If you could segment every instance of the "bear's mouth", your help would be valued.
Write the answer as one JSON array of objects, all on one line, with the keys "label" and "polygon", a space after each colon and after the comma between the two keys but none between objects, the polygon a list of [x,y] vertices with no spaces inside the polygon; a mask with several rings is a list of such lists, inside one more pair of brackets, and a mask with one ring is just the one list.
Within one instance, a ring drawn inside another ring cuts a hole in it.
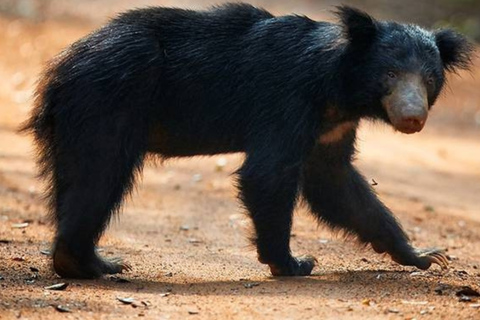
[{"label": "bear's mouth", "polygon": [[394,129],[405,134],[411,134],[419,132],[422,130],[423,126],[418,125],[408,126],[403,125],[399,126],[394,126]]}]

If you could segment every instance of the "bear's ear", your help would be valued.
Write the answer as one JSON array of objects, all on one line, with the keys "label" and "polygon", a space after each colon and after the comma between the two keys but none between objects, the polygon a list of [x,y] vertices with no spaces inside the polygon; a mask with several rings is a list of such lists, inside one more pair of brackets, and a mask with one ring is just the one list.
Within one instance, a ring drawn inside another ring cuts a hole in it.
[{"label": "bear's ear", "polygon": [[377,24],[375,20],[371,16],[364,12],[355,8],[347,6],[338,6],[335,14],[339,17],[342,24],[347,38],[352,45],[356,46],[365,47],[371,44],[377,33]]},{"label": "bear's ear", "polygon": [[469,69],[471,63],[471,59],[474,49],[473,45],[462,35],[450,29],[442,29],[434,32],[436,44],[439,50],[443,65],[445,70],[454,72],[458,69]]}]

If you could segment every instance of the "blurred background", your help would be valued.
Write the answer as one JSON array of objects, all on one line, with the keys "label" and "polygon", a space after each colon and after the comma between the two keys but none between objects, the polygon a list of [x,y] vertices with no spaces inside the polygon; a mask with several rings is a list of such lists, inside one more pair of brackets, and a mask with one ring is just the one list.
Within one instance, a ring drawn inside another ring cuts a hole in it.
[{"label": "blurred background", "polygon": [[[271,0],[259,0],[257,1],[244,1],[279,12],[296,12],[307,13],[313,16],[317,16],[327,8],[343,3],[359,7],[381,18],[402,20],[419,24],[430,27],[435,26],[453,26],[474,39],[480,40],[480,0],[426,0],[422,1],[410,0],[397,1],[393,0],[347,0],[343,1],[325,0],[301,0],[297,1]],[[0,11],[5,14],[28,18],[38,21],[49,19],[71,20],[76,19],[97,22],[119,10],[138,6],[153,5],[178,6],[193,8],[199,8],[220,3],[220,1],[204,0],[179,0],[175,1],[147,0],[86,0],[82,1],[68,0],[0,0]]]},{"label": "blurred background", "polygon": [[[274,305],[306,307],[302,312],[290,307],[290,318],[318,318],[337,307],[334,320],[353,313],[344,319],[385,319],[385,305],[402,309],[401,318],[418,318],[421,306],[399,303],[405,299],[429,300],[431,318],[420,312],[422,319],[457,318],[473,320],[479,311],[459,302],[455,295],[450,299],[431,293],[438,278],[432,278],[431,285],[410,273],[389,274],[364,273],[358,270],[404,270],[368,250],[361,252],[324,229],[318,228],[304,208],[298,208],[292,243],[293,252],[321,254],[321,270],[340,270],[339,275],[323,273],[319,281],[265,283],[266,269],[255,261],[255,254],[246,240],[245,217],[238,203],[232,174],[242,162],[243,154],[167,161],[160,166],[147,165],[133,197],[127,201],[119,223],[109,230],[101,243],[107,255],[127,256],[135,271],[125,276],[151,280],[141,284],[152,289],[142,297],[153,304],[150,312],[158,316],[166,312],[174,319],[185,318],[184,305],[201,303],[203,310],[221,315],[234,305],[242,319],[260,319],[266,314],[277,314]],[[118,12],[137,7],[156,5],[199,9],[223,2],[213,0],[0,0],[0,281],[0,300],[8,298],[7,303],[0,304],[0,319],[5,306],[18,318],[17,309],[34,319],[39,311],[49,319],[64,319],[63,314],[49,314],[49,306],[59,302],[54,294],[49,296],[24,281],[33,266],[43,271],[49,270],[49,260],[38,252],[43,248],[48,248],[52,230],[47,223],[45,206],[41,196],[44,186],[37,178],[31,137],[20,136],[15,129],[27,118],[32,107],[35,84],[47,61],[64,48],[106,22]],[[363,123],[359,132],[357,165],[383,201],[396,213],[415,245],[422,247],[437,246],[447,248],[456,270],[442,276],[441,282],[461,285],[478,284],[480,253],[480,61],[478,54],[473,60],[472,70],[449,76],[448,86],[434,107],[424,130],[416,135],[401,135],[383,125]],[[306,15],[314,19],[333,21],[331,10],[341,3],[356,6],[379,18],[416,23],[428,28],[451,26],[478,43],[480,39],[480,0],[353,0],[349,1],[315,0],[247,1],[279,15],[293,13]],[[120,309],[106,284],[88,291],[89,285],[73,290],[63,297],[62,303],[71,303],[81,319],[92,318],[91,309],[113,315],[112,320],[137,313],[134,308]],[[233,298],[232,279],[252,278],[262,283],[258,289],[247,289],[253,294]],[[174,293],[166,300],[156,293],[166,291],[162,283],[169,283]],[[36,284],[41,288],[56,277],[48,274]],[[207,283],[198,290],[182,284],[195,282]],[[373,294],[378,308],[364,305]],[[350,278],[351,272],[341,273],[346,270],[358,272],[358,278]],[[205,293],[202,299],[191,291]],[[139,289],[132,283],[136,296]]]},{"label": "blurred background", "polygon": [[[426,0],[422,1],[410,0],[397,1],[393,0],[348,0],[342,1],[324,0],[305,0],[291,1],[259,0],[257,1],[244,1],[279,12],[291,12],[304,13],[313,16],[318,16],[329,7],[343,3],[359,7],[381,18],[402,20],[430,27],[443,26],[454,26],[459,30],[476,40],[480,40],[480,0]],[[152,5],[176,6],[194,8],[199,8],[220,3],[220,1],[204,0],[179,0],[175,1],[147,0],[85,0],[81,1],[69,0],[0,0],[0,12],[7,15],[29,18],[36,21],[43,21],[49,19],[67,20],[76,19],[86,21],[98,22],[120,10],[139,6]]]}]

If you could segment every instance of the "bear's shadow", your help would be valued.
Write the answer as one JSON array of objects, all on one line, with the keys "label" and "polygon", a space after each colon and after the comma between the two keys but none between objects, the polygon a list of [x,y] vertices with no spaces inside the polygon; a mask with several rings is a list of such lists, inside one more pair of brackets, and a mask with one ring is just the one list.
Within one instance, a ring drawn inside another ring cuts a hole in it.
[{"label": "bear's shadow", "polygon": [[[127,292],[149,293],[158,294],[167,293],[184,296],[195,295],[241,295],[284,296],[290,293],[297,296],[316,297],[322,292],[327,293],[330,299],[349,299],[361,297],[371,297],[372,293],[385,294],[392,298],[404,299],[412,290],[429,295],[435,295],[434,288],[436,284],[430,280],[441,277],[440,273],[428,273],[421,272],[417,275],[413,275],[410,271],[361,270],[357,271],[348,271],[317,273],[307,277],[267,277],[263,280],[249,280],[245,279],[237,280],[211,281],[195,278],[189,283],[171,281],[167,282],[143,280],[130,280],[124,283],[111,280],[123,277],[114,278],[108,277],[97,280],[81,280],[82,285],[87,286],[95,284],[103,289]],[[449,290],[457,289],[453,284]]]}]

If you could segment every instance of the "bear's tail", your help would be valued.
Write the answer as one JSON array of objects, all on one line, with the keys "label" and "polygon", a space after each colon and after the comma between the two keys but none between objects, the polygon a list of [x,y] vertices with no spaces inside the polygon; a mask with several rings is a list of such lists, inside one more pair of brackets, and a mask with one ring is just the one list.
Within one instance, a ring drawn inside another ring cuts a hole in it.
[{"label": "bear's tail", "polygon": [[41,77],[36,89],[34,99],[34,105],[29,118],[19,128],[19,133],[28,134],[32,134],[34,142],[36,154],[36,159],[39,172],[38,176],[46,181],[46,191],[44,196],[48,203],[51,213],[55,207],[55,203],[56,186],[54,172],[56,155],[55,120],[54,113],[56,104],[55,71],[52,65]]}]

